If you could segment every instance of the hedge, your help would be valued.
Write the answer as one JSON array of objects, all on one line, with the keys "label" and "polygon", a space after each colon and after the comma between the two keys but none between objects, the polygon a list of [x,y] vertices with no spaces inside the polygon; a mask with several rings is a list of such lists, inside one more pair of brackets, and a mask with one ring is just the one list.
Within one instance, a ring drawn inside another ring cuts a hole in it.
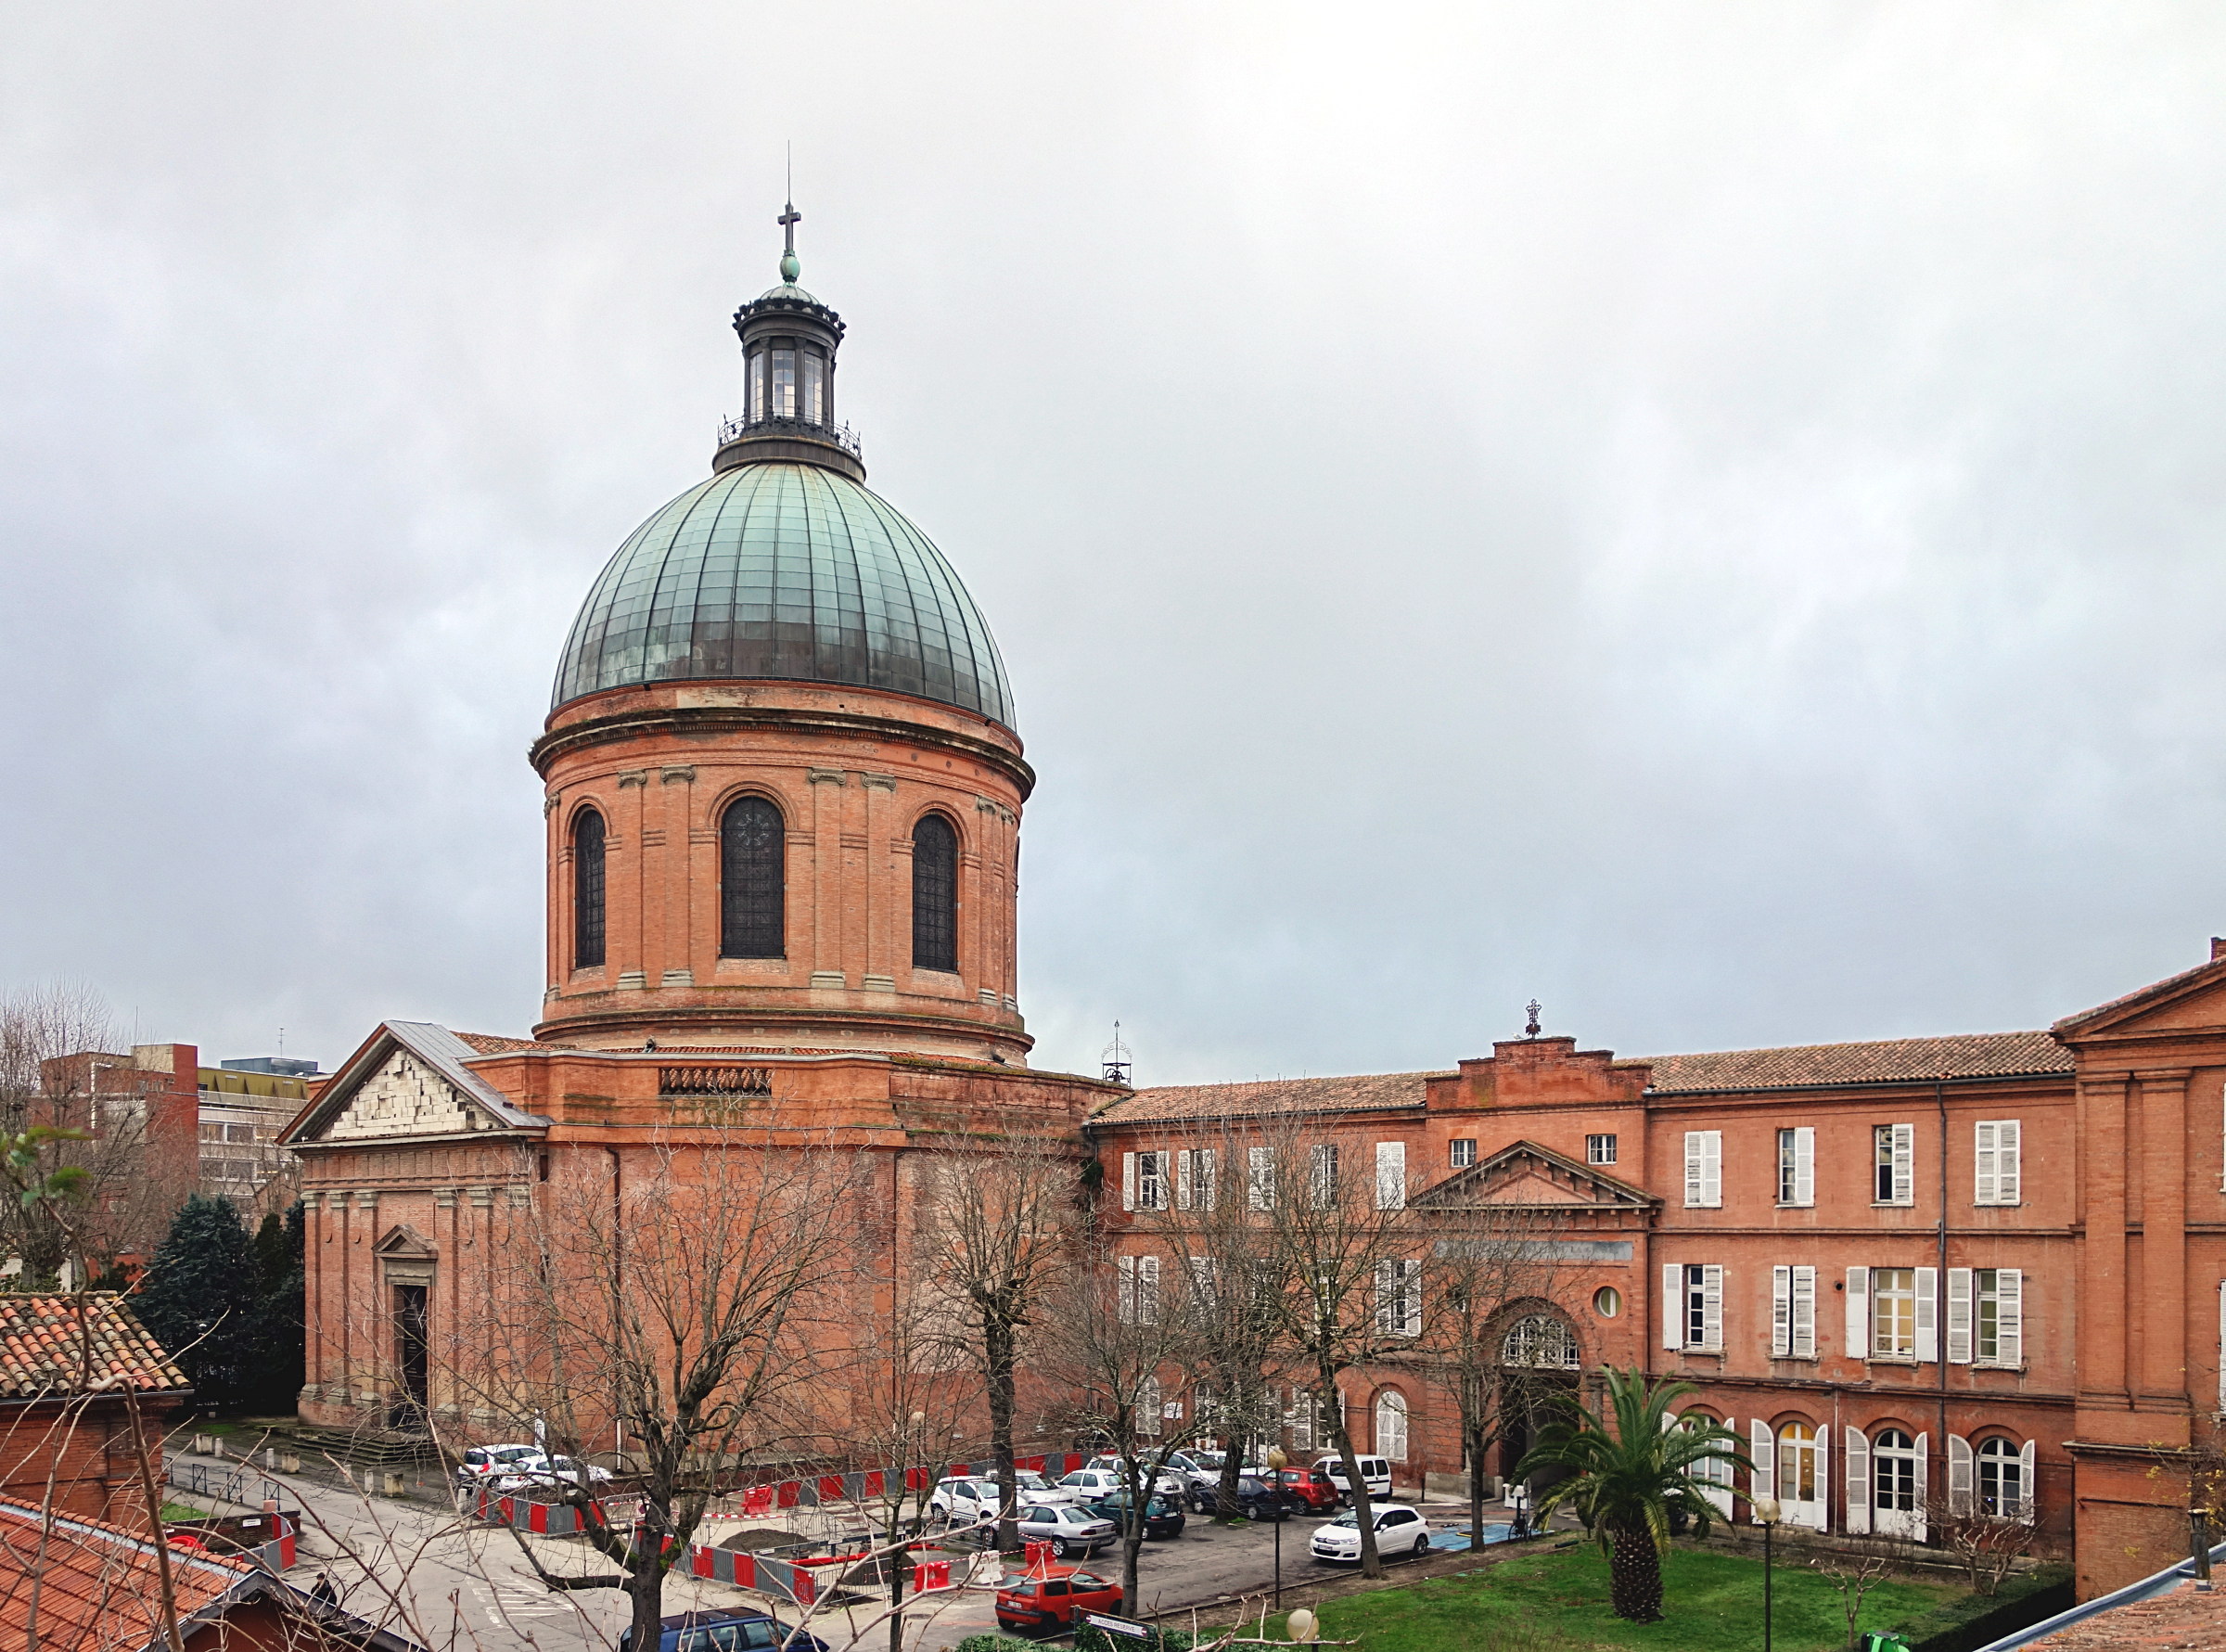
[{"label": "hedge", "polygon": [[[1078,1622],[1075,1628],[1074,1645],[1077,1652],[1191,1652],[1196,1642],[1188,1631],[1145,1625],[1152,1633],[1143,1639],[1113,1635],[1090,1624]],[[1219,1639],[1217,1633],[1206,1638]]]},{"label": "hedge", "polygon": [[1036,1643],[994,1633],[983,1633],[966,1636],[955,1645],[951,1652],[1040,1652]]},{"label": "hedge", "polygon": [[2068,1567],[2046,1567],[2005,1579],[1997,1595],[1964,1595],[1892,1632],[1907,1641],[1913,1652],[1973,1652],[1995,1640],[2069,1608],[2075,1602],[2074,1576]]}]

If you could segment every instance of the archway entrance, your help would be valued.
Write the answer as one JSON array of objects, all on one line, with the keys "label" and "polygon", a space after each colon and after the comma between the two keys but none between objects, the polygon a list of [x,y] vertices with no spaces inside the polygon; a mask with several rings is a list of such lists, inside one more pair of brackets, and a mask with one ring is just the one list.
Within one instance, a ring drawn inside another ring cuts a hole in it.
[{"label": "archway entrance", "polygon": [[[1537,1311],[1524,1313],[1510,1322],[1502,1338],[1498,1373],[1501,1444],[1499,1471],[1513,1484],[1516,1468],[1556,1414],[1556,1399],[1576,1393],[1582,1363],[1575,1330],[1558,1313]],[[1537,1472],[1527,1479],[1527,1490],[1534,1496],[1567,1476],[1557,1469]]]}]

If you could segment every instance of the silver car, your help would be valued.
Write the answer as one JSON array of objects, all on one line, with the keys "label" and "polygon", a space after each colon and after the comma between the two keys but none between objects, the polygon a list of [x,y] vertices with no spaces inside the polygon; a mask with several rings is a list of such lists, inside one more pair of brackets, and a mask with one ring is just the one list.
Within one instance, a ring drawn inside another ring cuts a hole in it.
[{"label": "silver car", "polygon": [[1117,1527],[1111,1522],[1073,1505],[1051,1505],[1022,1510],[1017,1530],[1027,1542],[1051,1541],[1054,1554],[1061,1559],[1079,1555],[1088,1557],[1118,1537]]}]

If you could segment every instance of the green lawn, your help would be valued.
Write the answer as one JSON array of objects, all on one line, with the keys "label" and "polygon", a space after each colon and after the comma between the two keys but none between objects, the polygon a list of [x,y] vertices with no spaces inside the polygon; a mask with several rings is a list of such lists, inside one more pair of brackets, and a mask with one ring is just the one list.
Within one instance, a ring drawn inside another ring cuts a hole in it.
[{"label": "green lawn", "polygon": [[[1332,1601],[1320,1607],[1323,1639],[1362,1639],[1364,1652],[1557,1652],[1564,1648],[1644,1648],[1677,1652],[1760,1652],[1762,1642],[1762,1569],[1760,1559],[1711,1549],[1678,1547],[1664,1558],[1665,1618],[1647,1626],[1623,1622],[1608,1609],[1608,1566],[1596,1545],[1528,1554],[1464,1577],[1445,1578]],[[1775,1652],[1831,1652],[1846,1644],[1839,1593],[1828,1581],[1797,1561],[1772,1569]],[[1950,1585],[1893,1579],[1866,1594],[1860,1628],[1882,1630],[1922,1615],[1962,1593]]]}]

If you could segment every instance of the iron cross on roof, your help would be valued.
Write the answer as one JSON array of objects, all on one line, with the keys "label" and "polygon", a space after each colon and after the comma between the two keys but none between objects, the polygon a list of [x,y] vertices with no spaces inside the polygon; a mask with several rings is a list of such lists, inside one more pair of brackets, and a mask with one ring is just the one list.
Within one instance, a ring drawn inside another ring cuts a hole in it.
[{"label": "iron cross on roof", "polygon": [[790,254],[794,253],[794,225],[800,221],[801,215],[793,206],[792,202],[785,203],[785,211],[775,220],[785,230],[785,251]]}]

